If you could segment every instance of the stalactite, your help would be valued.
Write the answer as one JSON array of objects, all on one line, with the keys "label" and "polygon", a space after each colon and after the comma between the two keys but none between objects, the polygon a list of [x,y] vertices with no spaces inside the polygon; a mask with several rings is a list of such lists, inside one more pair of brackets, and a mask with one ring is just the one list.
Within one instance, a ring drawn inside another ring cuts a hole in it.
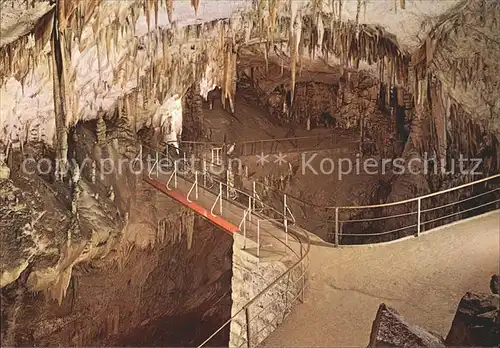
[{"label": "stalactite", "polygon": [[108,62],[110,61],[110,48],[112,36],[112,29],[108,26],[103,30],[105,38],[105,42],[106,54]]},{"label": "stalactite", "polygon": [[317,37],[317,41],[316,45],[321,48],[323,43],[324,35],[324,27],[323,20],[321,17],[318,21],[317,30],[318,33]]},{"label": "stalactite", "polygon": [[191,0],[191,4],[192,6],[195,10],[195,15],[197,15],[197,13],[199,5],[200,0]]},{"label": "stalactite", "polygon": [[150,0],[144,0],[144,4],[143,5],[146,18],[147,27],[148,29],[148,33],[150,30],[150,21],[151,17],[150,8]]},{"label": "stalactite", "polygon": [[268,24],[270,39],[271,37],[271,43],[273,47],[274,45],[274,35],[276,26],[277,8],[278,4],[278,0],[269,0],[268,6],[269,16],[269,26]]},{"label": "stalactite", "polygon": [[[356,27],[360,26],[359,25],[359,18],[361,7],[361,1],[363,0],[357,0],[357,4],[356,15],[355,23]],[[358,31],[360,29],[356,28],[357,33]]]},{"label": "stalactite", "polygon": [[339,22],[342,22],[342,13],[343,1],[345,0],[339,0],[339,7],[338,18]]},{"label": "stalactite", "polygon": [[265,42],[264,45],[264,51],[265,67],[265,72],[268,73],[269,69],[268,51],[269,47],[267,42]]},{"label": "stalactite", "polygon": [[175,0],[166,0],[167,2],[167,14],[169,22],[172,23],[173,21],[172,14],[173,16],[173,1]]},{"label": "stalactite", "polygon": [[297,39],[294,33],[292,37],[293,37],[292,45],[291,50],[292,48],[291,57],[292,60],[291,65],[291,78],[292,82],[291,87],[291,102],[293,103],[294,99],[296,82],[296,78],[297,58],[297,51],[296,46],[293,42]]}]

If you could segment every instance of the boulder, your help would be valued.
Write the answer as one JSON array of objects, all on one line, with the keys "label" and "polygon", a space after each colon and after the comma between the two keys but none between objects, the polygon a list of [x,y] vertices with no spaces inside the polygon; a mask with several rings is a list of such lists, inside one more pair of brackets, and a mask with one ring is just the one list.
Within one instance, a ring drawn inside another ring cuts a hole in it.
[{"label": "boulder", "polygon": [[451,328],[445,341],[446,345],[459,346],[479,346],[488,347],[493,346],[498,347],[500,343],[500,338],[499,303],[500,299],[499,295],[494,295],[468,292],[461,300],[458,306]]},{"label": "boulder", "polygon": [[493,294],[500,294],[500,276],[495,274],[495,275],[492,276],[490,283],[490,288]]},{"label": "boulder", "polygon": [[6,162],[5,155],[2,153],[0,153],[0,180],[8,180],[10,177],[10,170],[8,166],[6,165],[5,160]]},{"label": "boulder", "polygon": [[376,317],[372,325],[372,330],[370,336],[370,342],[368,347],[378,347],[382,346],[387,347],[444,347],[443,339],[416,325],[411,324],[394,309],[382,303],[379,307]]}]

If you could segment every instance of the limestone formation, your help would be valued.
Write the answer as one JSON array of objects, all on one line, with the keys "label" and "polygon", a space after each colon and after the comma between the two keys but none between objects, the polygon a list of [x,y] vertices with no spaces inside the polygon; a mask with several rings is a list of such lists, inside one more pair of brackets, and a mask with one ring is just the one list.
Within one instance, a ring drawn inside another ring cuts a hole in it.
[{"label": "limestone formation", "polygon": [[[173,0],[88,1],[78,0],[1,0],[0,7],[0,149],[8,148],[8,161],[0,150],[0,236],[3,247],[1,255],[2,321],[2,345],[121,345],[133,342],[134,330],[156,326],[164,317],[177,324],[183,315],[203,311],[201,324],[189,318],[185,327],[197,328],[195,335],[208,336],[230,317],[231,264],[227,265],[234,239],[218,233],[166,197],[143,184],[138,173],[104,174],[101,160],[133,160],[142,165],[142,144],[167,148],[168,155],[179,156],[184,140],[205,141],[205,124],[211,122],[210,137],[216,143],[221,120],[206,119],[206,115],[219,115],[220,105],[235,117],[254,95],[281,126],[314,132],[321,126],[359,135],[363,154],[421,159],[426,152],[445,163],[438,167],[447,169],[458,155],[484,159],[483,173],[499,173],[500,155],[498,22],[500,5],[499,1],[467,0],[444,1],[344,0],[257,0],[253,1]],[[407,323],[392,308],[379,309],[374,344],[443,345],[437,337]],[[440,175],[401,176],[392,179],[376,203],[412,197],[466,179]],[[492,312],[488,306],[471,313],[461,308],[448,339],[456,344],[487,343]],[[57,165],[49,174],[26,176],[18,170],[22,160],[33,154],[32,148],[44,149],[35,155]],[[289,166],[287,174],[265,173],[266,185],[288,191],[297,170]],[[237,200],[241,172],[249,175],[247,167],[227,172],[228,196]],[[399,229],[404,217],[387,223],[351,224],[353,231]],[[246,275],[237,269],[234,294],[248,302],[250,294],[242,283]],[[274,279],[280,271],[263,266],[249,276],[259,286],[260,275]],[[286,295],[269,312],[284,316],[290,310]],[[258,345],[274,327],[274,323],[251,340]],[[223,162],[241,151],[228,149],[224,138]],[[252,91],[240,105],[240,93],[247,81]],[[261,198],[274,199],[272,190],[258,188]],[[388,324],[394,324],[406,334],[401,340]],[[272,319],[256,319],[255,332]],[[197,345],[193,342],[160,342],[164,345]],[[243,329],[241,317],[230,331]],[[273,297],[286,290],[288,285],[283,282]],[[209,111],[203,110],[202,97],[209,100]],[[401,230],[395,237],[412,234],[416,231]],[[399,213],[403,215],[415,207],[404,206]],[[372,241],[354,236],[352,243]],[[491,285],[498,294],[498,277]]]},{"label": "limestone formation", "polygon": [[496,274],[492,276],[490,282],[490,288],[493,294],[500,294],[500,276]]},{"label": "limestone formation", "polygon": [[442,339],[422,328],[418,326],[411,324],[394,309],[384,304],[380,304],[376,317],[372,325],[372,330],[370,336],[370,341],[368,347],[445,347]]},{"label": "limestone formation", "polygon": [[9,179],[10,175],[10,170],[6,163],[5,162],[5,156],[4,154],[0,152],[0,180],[5,180]]},{"label": "limestone formation", "polygon": [[102,115],[102,113],[101,113],[97,120],[96,132],[97,140],[98,145],[103,146],[106,142],[106,125]]},{"label": "limestone formation", "polygon": [[451,346],[469,346],[498,347],[500,344],[500,300],[499,295],[468,292],[464,295],[459,304],[449,332],[445,341],[446,345]]}]

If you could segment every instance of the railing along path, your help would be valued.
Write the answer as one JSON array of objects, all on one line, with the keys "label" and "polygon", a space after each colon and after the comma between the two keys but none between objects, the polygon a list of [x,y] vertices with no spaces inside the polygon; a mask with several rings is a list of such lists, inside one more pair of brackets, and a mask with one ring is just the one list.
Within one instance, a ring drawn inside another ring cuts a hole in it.
[{"label": "railing along path", "polygon": [[[138,157],[148,164],[147,178],[163,182],[168,190],[186,192],[187,202],[198,201],[201,205],[210,206],[210,213],[214,216],[219,215],[238,225],[244,241],[243,250],[253,249],[246,244],[255,244],[256,257],[259,261],[264,239],[270,241],[283,247],[293,264],[240,309],[222,326],[204,342],[200,346],[206,345],[227,327],[228,331],[234,321],[241,322],[241,318],[244,314],[245,329],[246,335],[239,337],[240,346],[253,346],[260,343],[260,332],[278,324],[283,318],[277,315],[271,320],[266,320],[267,324],[252,333],[250,324],[257,319],[267,316],[266,310],[276,302],[271,297],[266,299],[265,295],[271,292],[285,292],[280,296],[285,296],[289,306],[298,300],[302,301],[306,284],[307,260],[309,249],[309,235],[302,230],[293,226],[295,219],[286,203],[286,194],[284,198],[284,209],[279,211],[263,202],[255,191],[247,192],[236,188],[228,182],[222,165],[190,155],[180,149],[169,146],[164,153],[143,145]],[[281,290],[285,285],[286,290]]]},{"label": "railing along path", "polygon": [[[306,217],[303,224],[321,223],[327,231],[327,235],[335,246],[350,244],[367,244],[404,238],[413,235],[418,236],[427,230],[454,222],[458,220],[500,208],[500,173],[448,189],[405,200],[381,204],[360,206],[323,206],[315,204],[254,181],[252,192],[238,189],[230,183],[222,165],[216,160],[221,157],[211,155],[213,161],[196,159],[187,173],[181,176],[192,185],[187,194],[188,200],[194,193],[198,199],[198,187],[202,187],[217,197],[210,208],[213,215],[218,203],[218,212],[222,215],[224,199],[243,210],[239,226],[246,239],[247,223],[252,216],[257,216],[257,254],[260,249],[260,225],[265,221],[283,229],[285,241],[275,235],[271,236],[288,246],[288,235],[292,236],[300,247],[300,254],[290,248],[291,253],[297,255],[297,262],[244,306],[199,347],[206,345],[240,315],[245,312],[247,333],[241,346],[248,346],[259,344],[252,341],[259,333],[248,332],[250,322],[264,312],[265,308],[261,310],[257,316],[251,317],[250,310],[262,298],[296,269],[301,268],[300,279],[303,283],[294,299],[303,296],[305,285],[306,262],[309,249],[309,240],[308,233],[297,226],[296,218],[291,214],[292,207],[308,207],[316,212],[319,218]],[[331,135],[295,138],[271,139],[237,143],[245,150],[239,152],[243,156],[268,151],[267,154],[280,149],[276,144],[284,141],[292,144],[292,151],[315,149],[326,139],[333,139]],[[207,154],[212,153],[214,148],[222,150],[217,143],[183,142],[195,152]],[[296,145],[300,139],[315,139],[316,143],[309,147]],[[176,164],[167,183],[177,182],[177,176],[180,172]],[[187,154],[176,148],[178,158],[182,158],[187,162]],[[333,140],[328,143],[329,149],[337,143]],[[265,144],[270,144],[267,149]]]}]

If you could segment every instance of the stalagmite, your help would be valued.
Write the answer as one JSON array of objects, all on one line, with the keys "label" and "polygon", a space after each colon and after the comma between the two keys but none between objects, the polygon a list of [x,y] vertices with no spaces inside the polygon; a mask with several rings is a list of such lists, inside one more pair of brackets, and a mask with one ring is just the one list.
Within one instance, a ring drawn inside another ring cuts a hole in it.
[{"label": "stalagmite", "polygon": [[96,182],[96,162],[94,161],[92,161],[91,166],[91,182],[94,183]]},{"label": "stalagmite", "polygon": [[72,192],[71,209],[73,214],[77,214],[78,206],[78,201],[80,197],[81,193],[81,190],[79,182],[80,182],[80,169],[78,165],[74,161],[72,180]]},{"label": "stalagmite", "polygon": [[113,186],[111,185],[108,190],[107,197],[112,201],[116,200],[115,199],[115,195]]},{"label": "stalagmite", "polygon": [[6,155],[2,152],[0,152],[0,180],[6,180],[10,178],[10,170],[6,163]]},{"label": "stalagmite", "polygon": [[97,141],[98,145],[101,146],[105,144],[106,140],[106,126],[105,122],[103,118],[102,111],[99,114],[97,121],[96,131]]}]

